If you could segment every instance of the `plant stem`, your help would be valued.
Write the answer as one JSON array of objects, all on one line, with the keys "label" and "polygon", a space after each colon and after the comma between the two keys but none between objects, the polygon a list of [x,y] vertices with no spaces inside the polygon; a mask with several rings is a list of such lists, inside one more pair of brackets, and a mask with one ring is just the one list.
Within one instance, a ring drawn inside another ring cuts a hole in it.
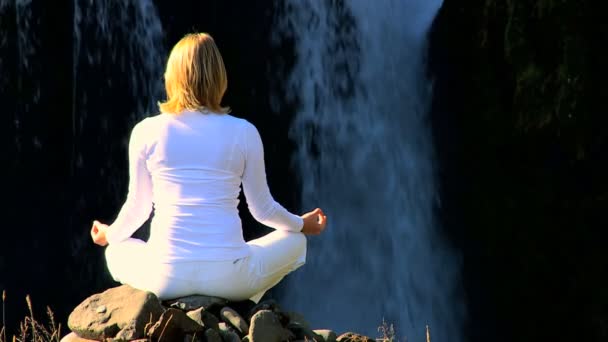
[{"label": "plant stem", "polygon": [[3,290],[2,295],[2,325],[3,329],[2,330],[3,338],[3,342],[6,342],[6,332],[5,313],[5,304],[6,294],[6,290]]},{"label": "plant stem", "polygon": [[32,342],[36,342],[36,335],[35,322],[34,318],[32,305],[31,300],[29,295],[30,294],[26,295],[26,301],[30,312],[32,329]]}]

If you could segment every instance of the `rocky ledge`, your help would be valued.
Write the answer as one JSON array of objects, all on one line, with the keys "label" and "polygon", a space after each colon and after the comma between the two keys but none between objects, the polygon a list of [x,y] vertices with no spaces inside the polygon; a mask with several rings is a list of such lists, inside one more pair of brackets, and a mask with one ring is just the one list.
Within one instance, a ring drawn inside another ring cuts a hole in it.
[{"label": "rocky ledge", "polygon": [[350,332],[339,335],[329,329],[313,329],[300,314],[293,312],[284,312],[274,300],[267,300],[256,304],[252,301],[230,302],[221,298],[195,295],[162,302],[152,293],[139,290],[127,285],[123,285],[89,297],[76,307],[68,318],[68,325],[72,332],[63,338],[60,342],[109,341],[126,341],[233,342],[247,341],[254,342],[306,341],[333,342],[375,341],[368,337]]}]

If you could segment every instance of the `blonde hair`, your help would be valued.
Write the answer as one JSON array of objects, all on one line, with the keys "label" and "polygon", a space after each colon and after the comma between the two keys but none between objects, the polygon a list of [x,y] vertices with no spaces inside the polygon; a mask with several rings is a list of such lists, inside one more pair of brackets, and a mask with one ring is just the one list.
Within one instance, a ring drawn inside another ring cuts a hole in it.
[{"label": "blonde hair", "polygon": [[172,113],[178,113],[184,110],[207,110],[219,113],[229,113],[229,107],[222,107],[220,103],[227,88],[227,77],[225,67],[220,53],[212,37],[205,33],[193,33],[185,35],[173,48],[167,62],[166,70],[164,76],[167,101],[158,103],[161,112]]}]

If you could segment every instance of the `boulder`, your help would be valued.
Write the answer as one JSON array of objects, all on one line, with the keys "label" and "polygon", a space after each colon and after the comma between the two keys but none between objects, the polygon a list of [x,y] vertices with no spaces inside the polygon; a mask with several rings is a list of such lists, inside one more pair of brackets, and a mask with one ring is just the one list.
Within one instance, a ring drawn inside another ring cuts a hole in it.
[{"label": "boulder", "polygon": [[98,342],[95,340],[85,339],[80,337],[73,332],[72,332],[67,335],[63,337],[60,341],[61,342]]},{"label": "boulder", "polygon": [[148,331],[148,336],[150,336],[157,340],[166,341],[178,341],[183,340],[184,335],[192,333],[198,335],[203,333],[205,329],[202,325],[200,325],[189,317],[183,311],[173,308],[169,308],[162,314],[160,318]]},{"label": "boulder", "polygon": [[206,329],[204,333],[204,341],[207,342],[223,342],[221,337],[218,331],[208,328],[210,329]]},{"label": "boulder", "polygon": [[275,313],[280,311],[280,307],[276,301],[272,299],[268,299],[261,302],[253,306],[247,315],[247,319],[250,321],[254,314],[261,310],[269,310],[275,312]]},{"label": "boulder", "polygon": [[287,325],[287,329],[288,329],[294,334],[296,339],[300,340],[304,340],[320,342],[325,342],[323,338],[315,333],[314,331],[309,328],[296,322],[292,322]]},{"label": "boulder", "polygon": [[229,307],[223,307],[220,312],[220,316],[223,321],[231,326],[242,336],[246,335],[249,330],[249,326],[247,323],[236,311]]},{"label": "boulder", "polygon": [[260,310],[252,317],[248,337],[249,342],[280,342],[292,339],[295,337],[293,333],[283,327],[274,312],[267,310]]},{"label": "boulder", "polygon": [[312,331],[322,338],[324,342],[336,342],[337,340],[337,335],[334,331],[327,329],[317,329]]},{"label": "boulder", "polygon": [[241,339],[237,333],[232,330],[228,329],[221,329],[221,326],[219,332],[221,337],[224,342],[241,342]]},{"label": "boulder", "polygon": [[68,325],[71,331],[81,338],[101,341],[107,338],[113,338],[117,341],[127,341],[145,337],[144,329],[147,323],[156,321],[164,311],[163,307],[157,297],[152,293],[139,290],[127,285],[122,285],[91,296],[86,299],[74,309],[68,318]]},{"label": "boulder", "polygon": [[369,337],[352,332],[346,332],[337,337],[336,341],[339,342],[375,342],[375,340]]},{"label": "boulder", "polygon": [[210,328],[215,330],[219,330],[219,325],[218,327],[219,322],[218,318],[209,312],[205,310],[202,307],[195,310],[187,312],[187,316],[189,317],[200,325],[201,325],[207,328]]},{"label": "boulder", "polygon": [[289,323],[296,323],[300,325],[310,329],[310,325],[306,319],[300,314],[296,312],[287,312],[283,314],[286,315]]},{"label": "boulder", "polygon": [[210,308],[218,306],[222,307],[222,306],[226,305],[228,301],[225,299],[217,297],[200,295],[192,295],[169,300],[163,301],[163,304],[168,307],[176,308],[185,311],[190,311],[202,308],[208,311]]}]

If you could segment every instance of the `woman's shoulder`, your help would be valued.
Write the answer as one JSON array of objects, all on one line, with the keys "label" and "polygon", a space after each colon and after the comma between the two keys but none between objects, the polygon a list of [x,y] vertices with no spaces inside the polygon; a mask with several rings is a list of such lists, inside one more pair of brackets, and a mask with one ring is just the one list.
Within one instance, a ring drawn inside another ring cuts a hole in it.
[{"label": "woman's shoulder", "polygon": [[158,121],[163,119],[163,114],[161,113],[155,113],[140,119],[134,126],[134,129],[139,129],[143,127],[149,126],[153,124]]},{"label": "woman's shoulder", "polygon": [[248,132],[257,131],[257,129],[253,123],[244,118],[236,116],[235,115],[231,113],[232,114],[222,114],[221,116],[228,121],[237,126],[238,126],[241,132],[243,131]]}]

